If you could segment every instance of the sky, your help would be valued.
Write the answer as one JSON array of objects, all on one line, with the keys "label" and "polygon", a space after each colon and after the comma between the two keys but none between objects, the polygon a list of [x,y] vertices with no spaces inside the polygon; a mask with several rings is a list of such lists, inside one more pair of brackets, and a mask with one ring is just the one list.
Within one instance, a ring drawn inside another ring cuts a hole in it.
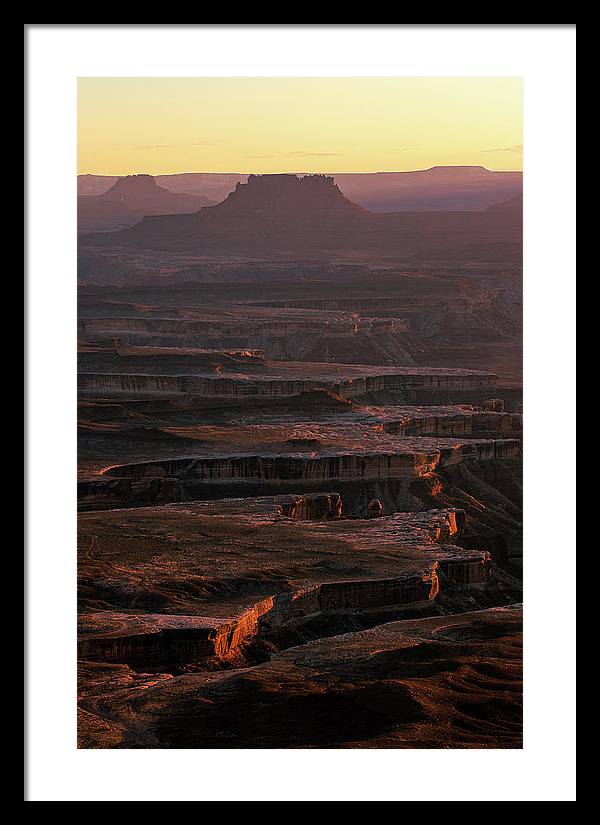
[{"label": "sky", "polygon": [[155,175],[185,172],[234,172],[241,173],[406,171],[442,165],[475,165],[497,170],[522,170],[522,79],[517,77],[257,78],[203,78],[79,78],[78,83],[78,173],[113,175],[148,173]]}]

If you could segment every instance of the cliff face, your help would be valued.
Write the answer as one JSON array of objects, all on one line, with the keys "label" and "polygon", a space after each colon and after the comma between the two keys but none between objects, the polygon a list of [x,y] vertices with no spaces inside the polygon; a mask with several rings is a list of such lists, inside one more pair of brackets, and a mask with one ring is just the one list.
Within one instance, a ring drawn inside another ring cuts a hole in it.
[{"label": "cliff face", "polygon": [[[436,599],[442,586],[460,582],[482,586],[489,578],[489,554],[442,543],[461,535],[465,514],[452,508],[416,513],[399,513],[369,521],[340,519],[340,497],[333,493],[326,495],[267,497],[88,515],[80,517],[80,591],[91,609],[80,616],[79,657],[126,663],[143,668],[174,667],[203,658],[229,655],[267,626],[271,632],[290,624],[301,624],[315,617],[349,611],[422,606]],[[211,544],[219,534],[222,552],[227,554],[233,542],[246,549],[232,569],[214,563],[204,539]],[[346,557],[352,565],[314,566],[312,548],[318,544],[334,558]],[[295,547],[294,552],[281,554],[277,576],[266,576],[266,565],[273,565],[273,550],[283,542]],[[116,555],[129,564],[119,587],[111,572]],[[141,544],[126,537],[135,524],[135,533],[148,537]],[[161,613],[140,609],[161,599]],[[167,533],[155,530],[158,523],[169,528]],[[115,545],[115,529],[122,538]],[[95,609],[99,599],[103,610]]]},{"label": "cliff face", "polygon": [[439,467],[470,461],[502,460],[521,457],[521,446],[519,440],[486,440],[430,439],[422,446],[418,443],[426,439],[407,440],[403,442],[398,439],[398,446],[392,451],[389,447],[373,448],[371,453],[357,445],[352,452],[340,448],[337,455],[330,449],[329,454],[316,457],[314,453],[296,453],[275,456],[257,455],[229,456],[225,458],[202,457],[178,459],[171,461],[121,465],[107,469],[106,475],[119,478],[146,479],[171,478],[217,482],[243,479],[251,481],[270,480],[295,481],[360,478],[365,479],[403,479],[430,475]]},{"label": "cliff face", "polygon": [[[377,498],[384,502],[387,513],[401,506],[415,506],[415,498],[424,495],[433,505],[443,489],[438,473],[453,473],[458,480],[456,488],[445,501],[451,505],[454,496],[462,496],[461,503],[472,501],[460,491],[473,482],[473,473],[483,473],[486,464],[493,468],[488,472],[490,488],[498,482],[493,478],[503,472],[500,468],[506,463],[508,474],[521,459],[521,443],[514,439],[467,440],[418,438],[401,440],[395,447],[378,449],[356,447],[354,452],[342,448],[316,449],[313,453],[299,453],[311,446],[298,447],[297,452],[285,454],[181,458],[109,466],[101,474],[81,480],[78,485],[78,507],[85,512],[179,501],[221,499],[234,495],[254,495],[258,492],[326,491],[333,481],[342,490],[347,507],[343,511],[357,515],[366,515],[370,500]],[[308,513],[311,518],[334,518],[341,501],[325,506],[324,499],[309,497],[303,504],[294,504],[287,514],[297,519]],[[488,514],[494,521],[499,514],[504,518],[506,507],[514,514],[519,510],[505,498],[484,488],[477,491],[484,497],[494,496],[499,508]]]},{"label": "cliff face", "polygon": [[352,399],[375,393],[387,392],[409,397],[419,393],[443,397],[444,393],[490,392],[495,386],[497,376],[482,371],[447,369],[366,367],[358,365],[347,365],[345,373],[328,371],[329,365],[310,364],[311,369],[277,369],[273,367],[259,376],[216,377],[211,374],[201,374],[197,368],[191,367],[188,375],[176,374],[145,374],[141,368],[134,374],[115,372],[96,373],[80,371],[78,378],[79,393],[122,396],[168,394],[190,394],[198,397],[227,399],[268,397],[273,398],[288,398],[319,389],[332,391],[344,398]]}]

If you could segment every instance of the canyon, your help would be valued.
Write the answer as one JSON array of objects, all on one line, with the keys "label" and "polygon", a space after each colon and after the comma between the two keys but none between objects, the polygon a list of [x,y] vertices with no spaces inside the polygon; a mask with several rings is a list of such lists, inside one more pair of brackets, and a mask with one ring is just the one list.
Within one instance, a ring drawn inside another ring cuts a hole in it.
[{"label": "canyon", "polygon": [[[387,212],[372,207],[387,202],[376,180],[360,182],[371,203],[350,196],[349,176],[267,175],[211,182],[226,189],[218,205],[143,214],[138,222],[89,233],[81,221],[78,256],[78,731],[80,748],[520,748],[521,734],[522,510],[521,224],[519,180],[504,178],[489,203],[491,178],[471,172],[483,185],[469,197],[456,181],[467,172],[436,172],[439,185],[426,203],[453,209]],[[205,186],[191,175],[178,182],[145,180],[134,187]],[[425,185],[414,178],[404,184],[417,204]],[[114,191],[108,187],[81,195],[91,201]]]}]

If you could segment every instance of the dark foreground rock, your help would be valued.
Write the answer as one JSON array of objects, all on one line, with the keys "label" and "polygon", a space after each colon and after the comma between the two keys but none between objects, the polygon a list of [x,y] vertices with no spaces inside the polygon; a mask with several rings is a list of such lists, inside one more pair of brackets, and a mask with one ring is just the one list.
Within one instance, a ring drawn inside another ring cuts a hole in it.
[{"label": "dark foreground rock", "polygon": [[125,665],[83,662],[80,669],[79,744],[85,748],[520,748],[522,744],[521,608],[513,606],[463,614],[390,623],[368,630],[319,640],[272,655],[271,661],[249,668],[177,676],[136,673]]}]

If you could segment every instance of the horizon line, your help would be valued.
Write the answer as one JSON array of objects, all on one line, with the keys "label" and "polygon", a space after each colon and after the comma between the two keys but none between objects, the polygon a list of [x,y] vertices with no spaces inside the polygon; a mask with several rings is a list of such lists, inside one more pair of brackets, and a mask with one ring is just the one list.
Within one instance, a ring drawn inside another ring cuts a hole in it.
[{"label": "horizon line", "polygon": [[121,173],[77,172],[77,176],[92,175],[98,177],[125,177],[135,175],[149,175],[153,177],[160,177],[190,174],[237,175],[278,175],[282,174],[297,175],[329,175],[333,177],[337,175],[396,174],[430,171],[434,169],[454,169],[467,168],[472,169],[477,168],[496,173],[523,173],[523,169],[494,169],[478,164],[436,164],[432,166],[409,169],[397,169],[350,171],[308,171],[304,170],[296,171],[283,171],[261,172],[231,170],[227,171],[187,170],[175,172],[159,172],[133,171]]}]

